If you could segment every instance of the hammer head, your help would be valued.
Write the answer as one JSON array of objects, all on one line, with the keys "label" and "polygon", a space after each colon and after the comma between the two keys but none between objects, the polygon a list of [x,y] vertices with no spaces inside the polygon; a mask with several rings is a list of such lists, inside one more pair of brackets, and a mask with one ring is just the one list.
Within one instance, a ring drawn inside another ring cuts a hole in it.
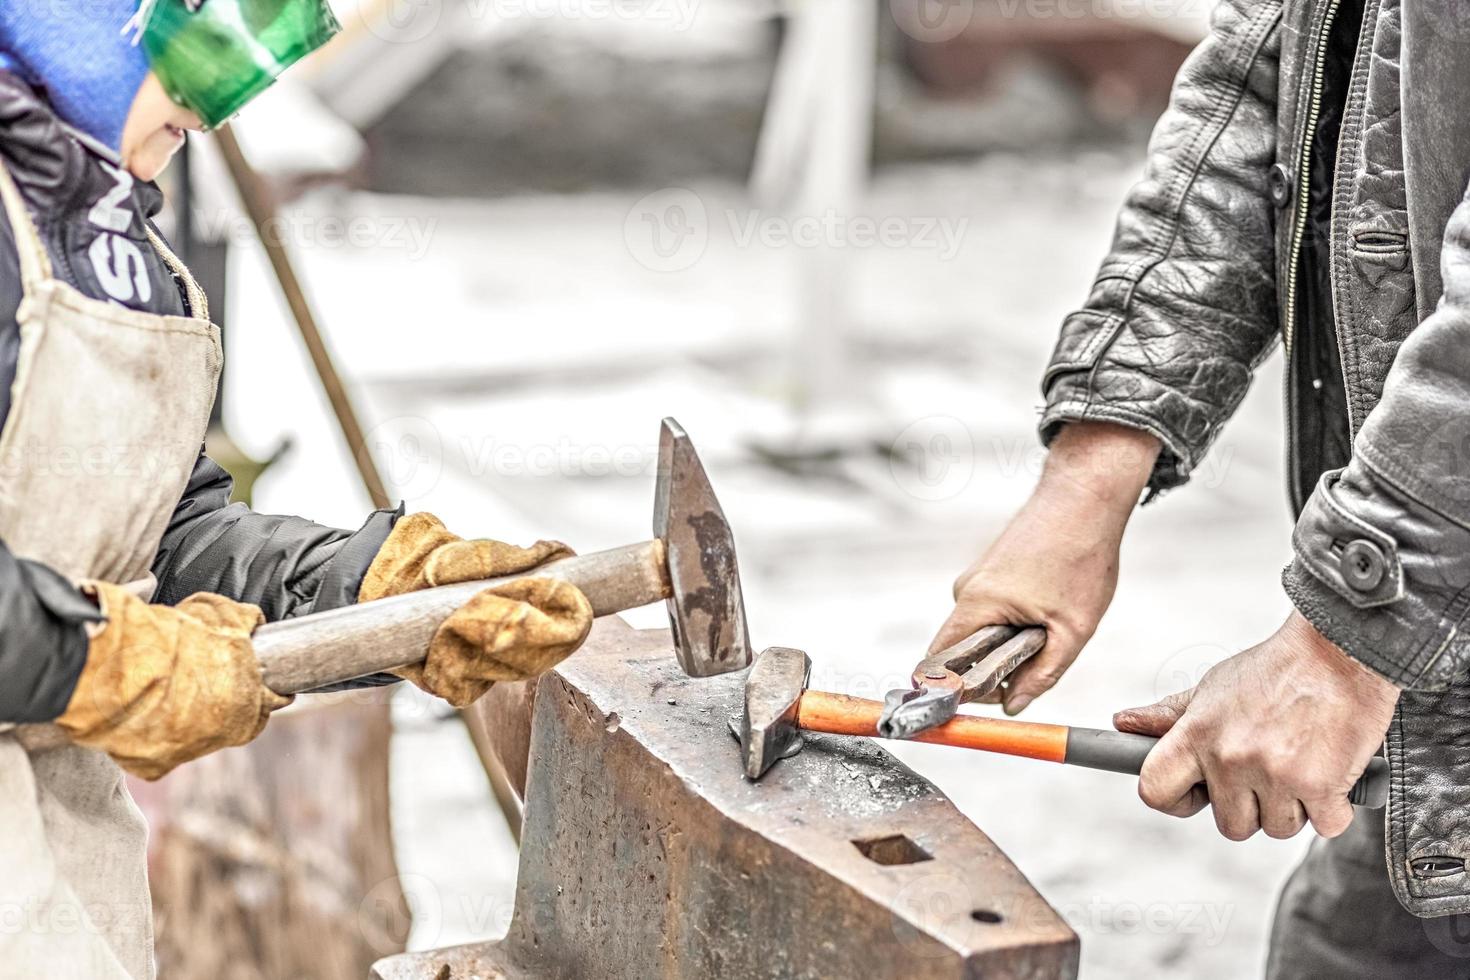
[{"label": "hammer head", "polygon": [[678,659],[685,673],[694,677],[711,676],[740,669],[750,664],[752,658],[733,536],[699,458],[684,428],[671,418],[665,418],[661,428],[659,470],[654,513],[654,535],[664,542],[671,595],[667,603]]},{"label": "hammer head", "polygon": [[803,651],[781,647],[770,647],[757,656],[746,681],[740,738],[745,776],[752,780],[759,779],[777,760],[793,755],[802,748],[802,736],[796,723],[799,701],[809,682],[811,660]]}]

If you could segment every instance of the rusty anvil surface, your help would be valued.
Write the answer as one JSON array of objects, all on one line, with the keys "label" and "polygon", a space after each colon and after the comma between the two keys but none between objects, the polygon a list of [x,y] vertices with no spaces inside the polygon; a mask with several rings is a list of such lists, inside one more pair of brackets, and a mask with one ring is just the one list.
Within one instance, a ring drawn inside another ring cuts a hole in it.
[{"label": "rusty anvil surface", "polygon": [[[584,649],[537,682],[532,697],[519,685],[499,685],[481,703],[506,767],[525,796],[525,816],[514,913],[507,936],[498,941],[388,957],[373,967],[377,980],[513,980],[524,977],[597,978],[1072,978],[1077,971],[1078,939],[1004,855],[934,787],[868,740],[819,735],[755,784],[746,780],[727,718],[741,709],[744,672],[697,680],[681,674],[666,630],[637,631],[612,618],[598,623]],[[530,710],[528,763],[517,759],[516,733]]]}]

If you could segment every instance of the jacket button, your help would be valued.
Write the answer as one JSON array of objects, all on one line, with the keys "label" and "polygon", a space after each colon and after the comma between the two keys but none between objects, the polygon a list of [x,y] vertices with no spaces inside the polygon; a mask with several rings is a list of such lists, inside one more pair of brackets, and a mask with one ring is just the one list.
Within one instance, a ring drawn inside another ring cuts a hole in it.
[{"label": "jacket button", "polygon": [[1267,175],[1267,187],[1269,196],[1273,204],[1278,208],[1284,208],[1291,202],[1293,191],[1292,179],[1284,165],[1277,163],[1270,168]]},{"label": "jacket button", "polygon": [[1341,557],[1341,569],[1345,580],[1350,587],[1359,592],[1369,593],[1382,582],[1387,570],[1387,561],[1381,548],[1376,544],[1366,539],[1355,539],[1346,546]]}]

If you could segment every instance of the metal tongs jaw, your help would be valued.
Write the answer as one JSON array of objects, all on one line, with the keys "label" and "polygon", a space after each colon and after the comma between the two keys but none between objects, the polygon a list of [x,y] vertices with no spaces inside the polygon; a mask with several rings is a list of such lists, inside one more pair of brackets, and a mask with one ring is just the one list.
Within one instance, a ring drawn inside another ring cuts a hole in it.
[{"label": "metal tongs jaw", "polygon": [[997,625],[984,627],[957,643],[922,660],[912,674],[910,689],[896,689],[888,692],[877,728],[881,738],[910,739],[953,718],[961,704],[979,699],[995,690],[1013,670],[1045,646],[1046,631],[1039,627],[1018,628],[1013,626]]}]

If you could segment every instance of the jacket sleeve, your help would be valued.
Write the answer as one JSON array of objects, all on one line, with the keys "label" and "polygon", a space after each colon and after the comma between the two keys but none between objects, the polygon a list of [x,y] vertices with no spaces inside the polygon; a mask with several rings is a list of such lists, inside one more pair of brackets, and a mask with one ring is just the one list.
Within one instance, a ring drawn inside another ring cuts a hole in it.
[{"label": "jacket sleeve", "polygon": [[86,660],[88,645],[85,623],[102,621],[101,613],[65,576],[43,564],[18,558],[0,543],[0,723],[27,723],[51,721],[65,712]]},{"label": "jacket sleeve", "polygon": [[1283,574],[1286,590],[1301,613],[1340,648],[1401,687],[1442,691],[1470,668],[1470,639],[1465,632],[1470,609],[1470,353],[1470,196],[1468,192],[1448,221],[1441,257],[1443,294],[1437,308],[1404,341],[1387,376],[1382,400],[1369,414],[1356,439],[1351,464],[1323,476],[1299,518],[1293,534],[1294,558]]},{"label": "jacket sleeve", "polygon": [[1274,214],[1265,181],[1276,156],[1276,116],[1281,4],[1278,0],[1220,0],[1208,38],[1189,56],[1176,78],[1170,105],[1152,133],[1145,176],[1131,191],[1119,217],[1110,254],[1102,264],[1085,307],[1067,317],[1042,384],[1046,403],[1039,430],[1048,444],[1063,423],[1080,420],[1111,421],[1150,431],[1164,444],[1149,485],[1153,493],[1185,482],[1245,393],[1255,366],[1269,351],[1277,331],[1274,261]]},{"label": "jacket sleeve", "polygon": [[[355,604],[362,578],[403,509],[375,511],[356,532],[326,527],[299,517],[260,515],[243,504],[229,502],[233,481],[226,471],[207,456],[200,455],[162,541],[152,569],[159,582],[153,601],[172,605],[196,592],[211,592],[260,606],[269,622]],[[371,686],[398,681],[393,675],[374,675],[343,686]]]}]

